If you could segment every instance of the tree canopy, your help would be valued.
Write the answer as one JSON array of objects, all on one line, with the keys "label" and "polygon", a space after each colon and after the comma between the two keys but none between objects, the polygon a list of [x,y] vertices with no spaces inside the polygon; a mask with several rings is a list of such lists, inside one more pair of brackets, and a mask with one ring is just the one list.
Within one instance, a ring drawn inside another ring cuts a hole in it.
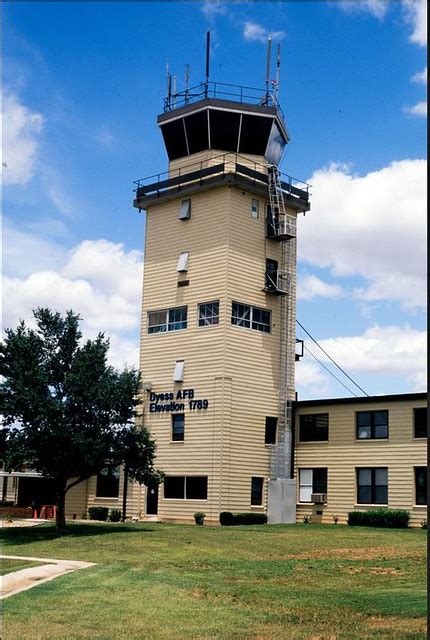
[{"label": "tree canopy", "polygon": [[128,477],[144,484],[160,481],[162,475],[154,469],[155,444],[144,427],[136,424],[136,412],[139,395],[139,376],[136,370],[126,368],[120,373],[107,364],[109,341],[101,332],[94,340],[83,341],[79,326],[80,316],[69,310],[64,316],[47,308],[39,308],[34,312],[35,328],[29,328],[22,320],[16,329],[6,329],[4,341],[0,345],[0,410],[3,422],[1,440],[5,449],[3,454],[6,470],[11,471],[25,464],[41,474],[54,480],[57,499],[57,530],[65,529],[65,495],[70,488],[96,474],[109,464],[126,466]]}]

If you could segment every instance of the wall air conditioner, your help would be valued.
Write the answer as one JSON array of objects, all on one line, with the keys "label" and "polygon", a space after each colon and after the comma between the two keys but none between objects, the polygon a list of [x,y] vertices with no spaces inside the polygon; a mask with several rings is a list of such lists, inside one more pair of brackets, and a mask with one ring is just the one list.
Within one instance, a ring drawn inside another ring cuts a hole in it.
[{"label": "wall air conditioner", "polygon": [[311,494],[311,501],[315,504],[323,504],[327,502],[327,494],[325,493],[313,493],[315,494]]}]

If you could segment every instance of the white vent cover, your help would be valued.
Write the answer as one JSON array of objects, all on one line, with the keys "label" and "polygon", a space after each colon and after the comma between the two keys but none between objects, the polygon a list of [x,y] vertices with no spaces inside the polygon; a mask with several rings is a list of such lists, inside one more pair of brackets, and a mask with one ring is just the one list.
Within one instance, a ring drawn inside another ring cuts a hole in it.
[{"label": "white vent cover", "polygon": [[183,360],[179,360],[181,361],[176,361],[173,376],[173,381],[176,382],[182,382],[184,377],[184,373],[185,361]]},{"label": "white vent cover", "polygon": [[191,216],[191,201],[192,200],[188,199],[182,201],[178,215],[178,218],[181,220],[189,219]]},{"label": "white vent cover", "polygon": [[177,267],[177,271],[180,272],[187,272],[188,268],[188,264],[189,254],[188,252],[184,252],[180,254]]}]

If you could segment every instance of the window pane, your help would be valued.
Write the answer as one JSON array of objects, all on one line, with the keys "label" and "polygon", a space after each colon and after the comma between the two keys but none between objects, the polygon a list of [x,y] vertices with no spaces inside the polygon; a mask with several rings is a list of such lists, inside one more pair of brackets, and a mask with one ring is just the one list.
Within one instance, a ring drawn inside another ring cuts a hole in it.
[{"label": "window pane", "polygon": [[369,486],[359,486],[358,488],[358,492],[357,501],[359,504],[371,504],[371,487]]},{"label": "window pane", "polygon": [[388,483],[388,469],[386,468],[375,468],[374,473],[375,471],[375,485],[387,485]]},{"label": "window pane", "polygon": [[189,476],[185,478],[186,482],[186,499],[207,499],[207,492],[208,478],[205,476]]},{"label": "window pane", "polygon": [[276,444],[277,421],[277,417],[266,417],[265,434],[265,444]]},{"label": "window pane", "polygon": [[119,467],[108,466],[100,471],[97,476],[96,489],[96,497],[118,497],[119,493],[119,478],[120,472]]},{"label": "window pane", "polygon": [[211,303],[204,303],[199,305],[199,318],[198,322],[199,326],[205,326],[219,324],[219,302],[213,302]]},{"label": "window pane", "polygon": [[153,333],[162,332],[166,331],[166,327],[167,311],[154,311],[148,313],[148,333]]},{"label": "window pane", "polygon": [[254,218],[258,218],[259,214],[259,201],[256,199],[252,199],[251,210],[251,214]]},{"label": "window pane", "polygon": [[300,472],[300,486],[304,485],[308,485],[312,487],[313,481],[313,473],[312,469],[301,469]]},{"label": "window pane", "polygon": [[166,476],[164,480],[164,497],[167,499],[184,499],[185,496],[184,491],[184,486],[185,478],[182,476],[179,477],[175,476]]},{"label": "window pane", "polygon": [[329,415],[327,414],[311,414],[300,416],[299,431],[299,438],[301,442],[322,441],[328,441]]},{"label": "window pane", "polygon": [[175,309],[170,309],[168,313],[168,331],[172,331],[176,330],[185,329],[187,328],[187,307],[180,307]]},{"label": "window pane", "polygon": [[358,484],[361,485],[368,485],[370,486],[372,482],[372,478],[371,469],[358,469],[357,475],[358,479]]},{"label": "window pane", "polygon": [[416,467],[415,470],[415,483],[416,495],[415,504],[420,505],[427,505],[427,467]]},{"label": "window pane", "polygon": [[427,437],[427,408],[415,408],[414,411],[414,434],[416,438],[423,437]]},{"label": "window pane", "polygon": [[262,505],[263,487],[263,478],[253,477],[251,479],[251,505]]},{"label": "window pane", "polygon": [[358,412],[357,415],[357,425],[362,426],[371,425],[371,413],[369,412]]},{"label": "window pane", "polygon": [[358,426],[357,434],[357,438],[360,439],[364,439],[371,438],[371,427],[370,425],[368,426]]},{"label": "window pane", "polygon": [[232,303],[232,316],[231,320],[232,324],[243,327],[250,328],[250,322],[251,310],[250,306],[237,303]]},{"label": "window pane", "polygon": [[270,311],[253,307],[252,310],[252,329],[260,331],[270,333]]},{"label": "window pane", "polygon": [[375,411],[374,413],[373,411],[374,420],[374,424],[377,425],[388,425],[388,411]]},{"label": "window pane", "polygon": [[299,473],[299,480],[300,484],[299,493],[299,502],[311,502],[311,497],[313,490],[313,469],[301,469]]},{"label": "window pane", "polygon": [[184,441],[184,433],[185,421],[184,414],[177,414],[172,416],[172,441]]},{"label": "window pane", "polygon": [[377,504],[388,504],[388,490],[387,486],[375,486],[374,493],[374,503]]},{"label": "window pane", "polygon": [[313,470],[313,493],[327,493],[327,468],[317,468]]},{"label": "window pane", "polygon": [[387,424],[383,424],[377,425],[375,423],[374,430],[374,438],[388,438],[388,426]]}]

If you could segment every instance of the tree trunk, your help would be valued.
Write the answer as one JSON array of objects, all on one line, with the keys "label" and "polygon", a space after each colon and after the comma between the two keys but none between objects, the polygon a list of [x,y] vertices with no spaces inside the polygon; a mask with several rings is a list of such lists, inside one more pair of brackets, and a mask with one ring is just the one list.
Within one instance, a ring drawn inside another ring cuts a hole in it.
[{"label": "tree trunk", "polygon": [[124,465],[123,480],[123,495],[122,516],[122,521],[125,522],[126,518],[127,501],[128,481],[128,468],[127,464]]},{"label": "tree trunk", "polygon": [[60,487],[62,488],[57,488],[56,495],[56,531],[59,533],[64,533],[66,530],[65,507],[65,496],[66,494],[65,487]]}]

